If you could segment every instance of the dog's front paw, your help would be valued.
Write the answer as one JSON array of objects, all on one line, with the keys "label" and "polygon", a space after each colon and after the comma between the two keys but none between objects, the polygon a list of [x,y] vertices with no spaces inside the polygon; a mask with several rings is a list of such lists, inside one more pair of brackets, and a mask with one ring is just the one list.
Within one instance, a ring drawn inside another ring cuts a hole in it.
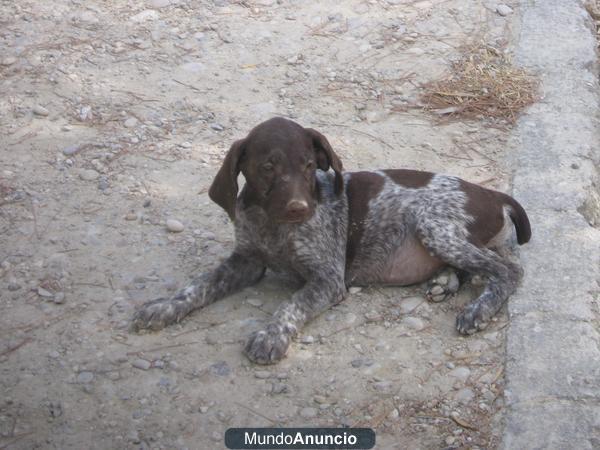
[{"label": "dog's front paw", "polygon": [[426,298],[433,302],[441,302],[446,300],[458,292],[460,285],[459,280],[454,270],[450,269],[444,271],[428,282],[428,285],[426,293]]},{"label": "dog's front paw", "polygon": [[457,330],[462,334],[467,334],[469,335],[486,328],[492,316],[492,314],[486,310],[486,308],[479,304],[476,303],[467,305],[463,311],[457,316],[456,325]]},{"label": "dog's front paw", "polygon": [[135,313],[132,319],[130,329],[132,331],[137,332],[143,329],[159,330],[171,324],[178,322],[189,312],[186,303],[175,299],[160,298],[148,302],[141,306]]},{"label": "dog's front paw", "polygon": [[285,356],[290,344],[290,335],[286,332],[282,326],[275,324],[269,324],[265,329],[256,331],[251,334],[246,343],[244,350],[245,355],[252,361],[259,364],[272,364],[280,360]]}]

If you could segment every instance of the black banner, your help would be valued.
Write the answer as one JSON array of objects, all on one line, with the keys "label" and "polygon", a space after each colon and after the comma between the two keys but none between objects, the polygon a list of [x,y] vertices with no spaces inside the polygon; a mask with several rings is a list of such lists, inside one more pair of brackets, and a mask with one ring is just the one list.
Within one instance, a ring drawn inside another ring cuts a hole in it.
[{"label": "black banner", "polygon": [[225,446],[230,449],[254,449],[259,450],[270,449],[372,449],[375,444],[375,432],[368,428],[229,428],[225,434]]}]

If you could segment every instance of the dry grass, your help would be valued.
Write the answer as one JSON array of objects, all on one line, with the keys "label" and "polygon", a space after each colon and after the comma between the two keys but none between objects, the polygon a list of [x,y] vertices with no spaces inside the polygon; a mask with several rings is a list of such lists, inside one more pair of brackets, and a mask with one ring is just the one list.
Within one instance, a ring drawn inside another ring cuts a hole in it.
[{"label": "dry grass", "polygon": [[421,98],[425,109],[441,116],[459,119],[479,119],[483,118],[502,119],[512,124],[523,109],[536,101],[538,97],[538,84],[537,79],[522,69],[515,67],[504,53],[492,47],[479,45],[466,49],[463,57],[452,65],[451,74],[445,79],[429,83],[424,87],[425,91]]}]

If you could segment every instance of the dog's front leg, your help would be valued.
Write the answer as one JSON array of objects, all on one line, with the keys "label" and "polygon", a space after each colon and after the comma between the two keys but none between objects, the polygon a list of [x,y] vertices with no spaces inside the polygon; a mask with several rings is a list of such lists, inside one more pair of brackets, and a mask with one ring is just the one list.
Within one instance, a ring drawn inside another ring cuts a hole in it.
[{"label": "dog's front leg", "polygon": [[214,270],[204,273],[197,277],[186,287],[180,290],[170,298],[161,298],[147,302],[134,314],[131,325],[132,332],[143,329],[159,330],[170,324],[178,322],[193,310],[201,308],[238,291],[259,281],[265,272],[265,268],[261,261],[256,258],[250,257],[235,252]]},{"label": "dog's front leg", "polygon": [[275,311],[272,319],[264,329],[253,332],[247,341],[244,352],[251,361],[261,364],[269,364],[277,362],[284,357],[289,347],[292,338],[296,335],[303,325],[324,311],[343,300],[346,292],[342,276],[335,279],[315,279],[306,283],[303,288],[293,294],[291,300],[284,303]]}]

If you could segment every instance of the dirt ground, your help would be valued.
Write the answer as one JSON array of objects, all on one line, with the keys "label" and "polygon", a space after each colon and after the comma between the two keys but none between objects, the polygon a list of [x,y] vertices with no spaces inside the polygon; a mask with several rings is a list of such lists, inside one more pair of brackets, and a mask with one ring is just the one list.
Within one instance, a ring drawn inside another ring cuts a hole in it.
[{"label": "dirt ground", "polygon": [[[159,333],[136,335],[127,333],[128,321],[136,305],[174,290],[200,271],[212,267],[232,249],[232,228],[225,213],[209,201],[206,191],[228,146],[260,121],[280,114],[324,132],[348,169],[413,168],[449,173],[505,191],[510,185],[510,171],[504,166],[507,131],[483,121],[445,123],[418,108],[422,84],[443,76],[464,45],[478,40],[501,49],[510,42],[512,15],[500,16],[494,2],[443,0],[234,1],[222,0],[53,0],[48,2],[0,0],[0,448],[187,449],[222,449],[225,429],[235,426],[366,426],[376,428],[379,449],[496,448],[503,416],[504,314],[480,334],[464,339],[454,331],[454,315],[477,290],[469,286],[446,304],[430,304],[422,297],[423,287],[362,289],[305,328],[283,362],[269,367],[253,366],[241,353],[242,342],[290,292],[284,281],[269,276],[259,285],[218,303]],[[170,217],[184,224],[183,232],[170,233],[164,224]]]}]

